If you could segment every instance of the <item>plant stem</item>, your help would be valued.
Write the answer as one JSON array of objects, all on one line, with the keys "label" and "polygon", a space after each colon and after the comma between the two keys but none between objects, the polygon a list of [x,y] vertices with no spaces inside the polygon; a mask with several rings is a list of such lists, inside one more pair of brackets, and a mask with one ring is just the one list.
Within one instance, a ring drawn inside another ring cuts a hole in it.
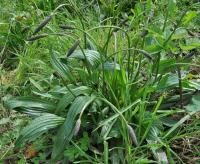
[{"label": "plant stem", "polygon": [[[182,84],[181,70],[181,67],[179,66],[177,67],[178,79],[179,83],[179,87],[180,101],[180,106],[182,110],[183,108],[183,97]],[[178,55],[176,57],[178,63],[179,59],[179,56]]]},{"label": "plant stem", "polygon": [[162,31],[164,32],[165,30],[166,25],[168,18],[168,9],[165,16],[165,18],[164,23]]},{"label": "plant stem", "polygon": [[105,52],[105,56],[107,56],[108,45],[110,40],[112,36],[112,29],[110,27],[109,31],[106,43],[104,44],[103,51]]},{"label": "plant stem", "polygon": [[108,142],[106,141],[104,141],[104,164],[108,164]]},{"label": "plant stem", "polygon": [[88,60],[85,53],[83,48],[79,45],[80,48],[84,56],[86,65],[86,68],[90,76],[91,76],[91,73]]},{"label": "plant stem", "polygon": [[154,82],[154,84],[157,80],[159,70],[160,62],[161,54],[159,52],[158,55],[156,62],[156,72]]}]

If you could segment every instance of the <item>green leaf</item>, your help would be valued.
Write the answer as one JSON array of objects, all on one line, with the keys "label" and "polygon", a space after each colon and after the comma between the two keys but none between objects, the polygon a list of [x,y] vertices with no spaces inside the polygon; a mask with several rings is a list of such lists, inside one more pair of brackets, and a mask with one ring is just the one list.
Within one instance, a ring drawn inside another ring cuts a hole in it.
[{"label": "green leaf", "polygon": [[66,156],[70,161],[74,161],[75,159],[75,157],[76,159],[79,154],[78,150],[73,146],[71,145],[69,146],[68,147],[64,152],[64,156]]},{"label": "green leaf", "polygon": [[95,46],[91,40],[87,37],[86,39],[87,39],[88,48],[91,50],[97,50],[96,46]]},{"label": "green leaf", "polygon": [[188,33],[186,29],[180,28],[176,30],[171,39],[173,40],[177,39],[181,39],[186,37]]},{"label": "green leaf", "polygon": [[164,74],[170,72],[168,71],[173,71],[177,68],[173,65],[177,62],[176,61],[174,58],[169,58],[171,59],[164,59],[160,61],[159,68],[159,74]]},{"label": "green leaf", "polygon": [[175,120],[169,117],[163,117],[159,119],[161,120],[161,122],[165,125],[169,127],[175,126],[173,125],[176,124],[177,122],[177,120]]},{"label": "green leaf", "polygon": [[31,78],[29,78],[29,79],[33,86],[39,90],[39,91],[43,91],[44,90],[40,85],[40,84],[33,79]]},{"label": "green leaf", "polygon": [[103,151],[104,157],[104,164],[108,164],[109,156],[108,143],[107,141],[104,141],[104,153]]},{"label": "green leaf", "polygon": [[152,0],[147,0],[146,5],[146,10],[147,12],[151,12],[152,8],[153,5]]},{"label": "green leaf", "polygon": [[70,80],[72,82],[76,81],[75,80],[69,69],[64,63],[60,62],[60,61],[57,56],[55,52],[52,52],[51,55],[51,63],[53,67],[60,75],[60,76],[66,80]]},{"label": "green leaf", "polygon": [[59,100],[60,98],[60,96],[56,95],[55,95],[52,93],[45,92],[44,94],[44,92],[36,91],[32,91],[35,95],[40,96],[44,98],[52,99],[55,100]]},{"label": "green leaf", "polygon": [[195,112],[200,111],[200,95],[195,95],[195,97],[194,95],[190,104],[189,104],[185,107],[186,111],[190,112],[194,112],[195,110]]},{"label": "green leaf", "polygon": [[178,76],[175,74],[165,74],[167,75],[163,76],[159,83],[158,82],[157,89],[162,91],[164,89],[169,89],[174,87],[178,85]]},{"label": "green leaf", "polygon": [[71,89],[71,92],[68,91],[60,100],[58,103],[56,110],[57,111],[63,111],[75,98],[74,96],[84,95],[85,94],[89,94],[91,91],[91,89],[85,86],[81,86],[74,89]]},{"label": "green leaf", "polygon": [[120,65],[118,63],[110,62],[112,63],[108,62],[107,62],[105,63],[104,64],[104,70],[110,71],[119,70],[120,70]]},{"label": "green leaf", "polygon": [[10,122],[10,118],[4,118],[0,119],[0,125],[4,125]]},{"label": "green leaf", "polygon": [[138,159],[137,158],[136,164],[146,164],[155,163],[155,161],[142,157]]},{"label": "green leaf", "polygon": [[186,25],[192,21],[197,15],[197,12],[195,11],[188,11],[184,17],[183,20],[183,24]]},{"label": "green leaf", "polygon": [[79,113],[87,108],[94,99],[94,97],[84,96],[80,96],[76,98],[70,107],[70,108],[67,114],[67,117],[64,123],[60,128],[57,133],[57,135],[55,139],[53,148],[52,157],[53,160],[56,160],[63,151],[65,147],[66,144],[72,139],[73,135],[73,131],[76,117]]},{"label": "green leaf", "polygon": [[147,51],[149,53],[155,53],[159,52],[163,49],[160,45],[156,44],[151,44],[153,45],[149,45],[145,47],[145,51]]},{"label": "green leaf", "polygon": [[56,104],[48,101],[46,100],[41,99],[33,97],[21,97],[17,98],[12,98],[5,101],[4,104],[6,108],[15,110],[22,109],[30,109],[30,108],[35,110],[38,111],[42,111],[47,112],[52,111],[56,109]]},{"label": "green leaf", "polygon": [[[122,110],[118,113],[113,114],[113,115],[106,119],[101,121],[99,124],[99,126],[94,130],[98,130],[97,129],[108,124],[112,121],[118,118],[119,116],[120,118],[120,115],[127,111],[132,109],[133,107],[134,106],[138,104],[138,102],[139,104],[141,100],[139,99],[134,102],[130,104],[130,105],[123,109],[120,109]],[[137,112],[137,108],[134,108],[136,109],[132,112],[135,113]]]},{"label": "green leaf", "polygon": [[[69,58],[74,58],[82,60],[85,60],[85,57],[86,57],[88,63],[92,66],[98,66],[100,63],[100,56],[99,52],[98,52],[94,50],[83,50],[83,52],[80,50],[75,50]],[[85,54],[85,56],[83,55]],[[84,54],[83,53],[84,51]]]},{"label": "green leaf", "polygon": [[77,70],[78,76],[80,80],[83,84],[88,84],[90,80],[91,80],[89,75],[87,71],[83,68],[75,68],[76,72]]},{"label": "green leaf", "polygon": [[90,139],[87,132],[85,132],[84,131],[83,136],[80,140],[79,142],[81,143],[79,144],[81,148],[83,151],[87,151],[89,147],[90,143]]},{"label": "green leaf", "polygon": [[162,129],[163,130],[162,124],[159,120],[155,120],[157,121],[154,121],[151,127],[147,136],[147,142],[150,144],[155,144],[153,147],[152,145],[151,150],[153,154],[155,159],[160,163],[168,163],[168,161],[166,153],[163,149],[161,149],[159,145],[155,145],[158,143],[159,143],[161,139],[159,137],[161,133]]},{"label": "green leaf", "polygon": [[200,41],[196,41],[198,42],[193,42],[186,45],[184,45],[180,43],[179,44],[180,48],[185,51],[189,51],[193,49],[198,48],[200,47]]},{"label": "green leaf", "polygon": [[168,15],[174,16],[174,12],[176,11],[176,0],[168,0],[168,11],[166,11],[170,14]]},{"label": "green leaf", "polygon": [[56,116],[57,115],[51,114],[43,114],[43,115],[35,119],[27,126],[21,131],[19,137],[17,139],[15,144],[17,148],[18,147],[22,145],[21,144],[28,140],[33,140],[50,129],[54,128],[60,125],[64,122],[64,118]]}]

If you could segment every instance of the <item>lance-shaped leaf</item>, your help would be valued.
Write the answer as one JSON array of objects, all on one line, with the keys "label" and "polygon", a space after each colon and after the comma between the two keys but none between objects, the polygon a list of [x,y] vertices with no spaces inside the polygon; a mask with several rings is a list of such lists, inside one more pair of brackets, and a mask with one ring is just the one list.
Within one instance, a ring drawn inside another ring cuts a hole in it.
[{"label": "lance-shaped leaf", "polygon": [[63,63],[59,60],[55,52],[52,52],[51,55],[51,63],[54,69],[59,73],[62,78],[66,80],[75,81],[75,80],[68,67]]},{"label": "lance-shaped leaf", "polygon": [[54,160],[58,159],[59,155],[61,154],[64,149],[66,144],[72,139],[74,133],[74,129],[76,118],[77,115],[88,107],[88,105],[90,105],[95,98],[94,97],[84,96],[80,96],[76,98],[72,104],[67,114],[67,117],[64,123],[60,128],[58,131],[57,135],[55,139],[54,146],[53,145],[52,159]]},{"label": "lance-shaped leaf", "polygon": [[37,138],[39,136],[51,129],[56,127],[60,125],[64,122],[64,118],[58,116],[53,114],[43,114],[43,115],[35,119],[27,126],[21,131],[19,137],[17,139],[15,144],[17,148],[18,147],[21,146],[23,143],[29,140],[33,140]]},{"label": "lance-shaped leaf", "polygon": [[118,63],[110,62],[112,63],[108,62],[105,62],[104,65],[104,70],[110,71],[119,70],[120,70],[120,65]]},{"label": "lance-shaped leaf", "polygon": [[86,39],[87,43],[87,45],[88,49],[93,50],[97,50],[97,48],[95,44],[87,37]]},{"label": "lance-shaped leaf", "polygon": [[166,74],[166,76],[165,74],[159,82],[158,87],[157,85],[157,90],[160,91],[167,90],[177,86],[178,84],[178,78],[176,74]]},{"label": "lance-shaped leaf", "polygon": [[100,55],[97,51],[93,50],[83,50],[83,52],[80,50],[75,50],[70,56],[70,58],[74,58],[78,59],[85,60],[85,56],[87,61],[91,66],[98,66],[100,63]]},{"label": "lance-shaped leaf", "polygon": [[56,110],[58,111],[62,111],[63,110],[77,97],[74,96],[77,96],[90,93],[91,89],[85,86],[81,86],[73,89],[72,88],[70,93],[69,90],[60,100],[58,103]]},{"label": "lance-shaped leaf", "polygon": [[34,109],[35,111],[39,111],[48,112],[52,111],[56,109],[56,107],[55,103],[53,103],[49,101],[43,99],[32,97],[20,97],[18,98],[12,98],[5,101],[4,102],[4,106],[9,109],[18,110],[22,111],[23,113],[23,110],[30,109]]}]

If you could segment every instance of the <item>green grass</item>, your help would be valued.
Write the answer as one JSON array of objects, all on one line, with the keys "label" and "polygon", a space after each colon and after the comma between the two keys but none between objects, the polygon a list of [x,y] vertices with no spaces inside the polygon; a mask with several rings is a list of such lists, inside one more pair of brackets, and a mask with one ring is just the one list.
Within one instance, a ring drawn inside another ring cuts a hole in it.
[{"label": "green grass", "polygon": [[[198,26],[200,3],[187,4],[187,1],[154,1],[148,0],[143,2],[115,1],[67,1],[65,5],[58,1],[29,1],[25,0],[18,4],[14,1],[2,2],[2,12],[0,26],[2,36],[0,41],[1,51],[1,65],[0,69],[1,77],[1,101],[4,107],[1,111],[1,121],[10,120],[2,125],[11,127],[4,131],[1,138],[3,155],[0,157],[2,161],[16,159],[20,163],[34,162],[54,163],[58,161],[80,163],[184,163],[199,162],[199,111],[200,107],[199,86],[199,50],[200,44],[198,30]],[[15,127],[12,122],[13,117],[29,123],[21,130],[22,125]],[[26,115],[15,114],[9,110],[13,110]],[[65,24],[68,29],[59,28]],[[27,155],[27,152],[33,152],[33,155]]]}]

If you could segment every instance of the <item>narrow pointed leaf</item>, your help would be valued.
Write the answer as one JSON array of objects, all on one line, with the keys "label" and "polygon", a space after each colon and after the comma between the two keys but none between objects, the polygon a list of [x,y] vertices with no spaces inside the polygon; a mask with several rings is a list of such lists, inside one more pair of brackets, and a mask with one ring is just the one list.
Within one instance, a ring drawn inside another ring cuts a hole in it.
[{"label": "narrow pointed leaf", "polygon": [[57,116],[53,114],[45,114],[35,119],[27,126],[22,130],[18,138],[17,139],[15,144],[17,148],[18,147],[21,146],[22,143],[29,140],[33,140],[42,134],[46,132],[50,129],[54,128],[60,125],[64,122],[64,118]]},{"label": "narrow pointed leaf", "polygon": [[67,117],[64,123],[60,128],[58,131],[57,136],[56,136],[53,148],[52,157],[53,160],[57,160],[59,156],[63,151],[65,147],[66,144],[72,139],[74,132],[73,130],[75,125],[76,117],[81,111],[88,107],[88,106],[94,99],[94,97],[84,96],[80,96],[76,98],[72,104],[67,114]]},{"label": "narrow pointed leaf", "polygon": [[[86,56],[87,61],[88,61],[91,66],[98,66],[99,63],[100,65],[100,55],[97,51],[93,50],[84,50],[84,54],[83,53],[81,50],[76,50],[71,54],[70,58],[74,58],[78,59],[85,60],[85,57]],[[85,54],[85,56],[84,55]]]},{"label": "narrow pointed leaf", "polygon": [[111,62],[113,63],[107,62],[105,63],[104,64],[104,70],[110,71],[119,70],[120,70],[120,65],[117,63]]},{"label": "narrow pointed leaf", "polygon": [[[82,95],[87,94],[91,91],[91,89],[85,86],[83,86],[70,90],[73,92],[71,93],[71,92],[68,91],[60,100],[58,103],[56,110],[59,111],[61,111],[65,109],[75,98],[74,96],[75,94],[76,97],[77,96],[78,96],[82,94]],[[73,95],[71,94],[73,93],[74,94],[74,95]]]},{"label": "narrow pointed leaf", "polygon": [[70,80],[72,82],[76,81],[75,80],[69,69],[64,63],[60,62],[60,61],[57,56],[55,52],[52,52],[51,55],[51,63],[53,67],[59,74],[62,78],[66,80]]},{"label": "narrow pointed leaf", "polygon": [[21,108],[21,109],[25,108],[29,109],[27,108],[34,108],[36,110],[51,111],[56,109],[56,105],[53,103],[49,101],[38,98],[32,97],[18,97],[20,98],[15,98],[9,99],[4,102],[5,107],[9,108],[7,109],[11,109],[15,110]]}]

